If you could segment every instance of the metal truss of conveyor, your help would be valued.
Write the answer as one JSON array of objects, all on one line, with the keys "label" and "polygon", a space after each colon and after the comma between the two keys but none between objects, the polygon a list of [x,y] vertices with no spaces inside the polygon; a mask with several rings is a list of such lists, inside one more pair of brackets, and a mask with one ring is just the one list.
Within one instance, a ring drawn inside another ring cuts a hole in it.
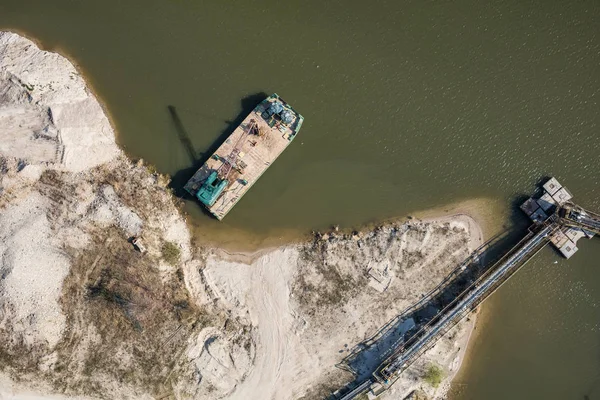
[{"label": "metal truss of conveyor", "polygon": [[541,225],[536,226],[515,246],[509,251],[480,277],[443,309],[430,321],[411,337],[389,357],[373,375],[377,381],[387,386],[393,383],[405,369],[424,353],[435,345],[438,340],[504,283],[521,267],[546,245],[549,243],[551,235],[561,227],[558,218],[554,216]]},{"label": "metal truss of conveyor", "polygon": [[557,213],[561,216],[560,224],[577,228],[600,235],[600,215],[584,209],[571,203],[569,203],[560,208]]},{"label": "metal truss of conveyor", "polygon": [[[386,357],[370,378],[360,382],[354,389],[342,396],[339,400],[350,400],[369,392],[369,398],[374,398],[390,387],[411,364],[435,345],[438,340],[494,292],[546,245],[551,242],[564,257],[569,258],[578,250],[576,246],[577,241],[583,237],[592,238],[595,234],[600,236],[600,215],[586,210],[570,201],[572,194],[554,178],[550,178],[543,186],[543,193],[539,196],[530,197],[520,207],[534,223],[525,237],[507,252],[481,276],[409,338],[401,337],[384,353]],[[458,268],[461,270],[480,256],[478,250]],[[370,340],[371,344],[379,337],[385,334],[387,324]],[[434,294],[439,288],[445,287],[451,277],[456,276],[456,271],[431,293]],[[401,320],[401,315],[392,321]]]}]

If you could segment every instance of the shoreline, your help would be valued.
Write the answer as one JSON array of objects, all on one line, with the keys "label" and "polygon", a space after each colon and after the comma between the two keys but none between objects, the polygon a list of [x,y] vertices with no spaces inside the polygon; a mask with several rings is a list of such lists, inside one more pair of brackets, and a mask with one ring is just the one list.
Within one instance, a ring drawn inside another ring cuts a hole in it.
[{"label": "shoreline", "polygon": [[[427,221],[434,220],[448,210],[452,210],[458,213],[457,215],[466,215],[474,219],[481,230],[481,244],[500,232],[503,227],[507,222],[507,213],[501,211],[499,202],[491,199],[472,199],[455,203],[448,206],[416,213]],[[446,379],[447,383],[440,388],[442,392],[434,398],[453,400],[456,396],[457,386],[468,372],[472,356],[473,349],[482,331],[481,327],[487,323],[489,318],[489,310],[484,303],[476,308],[474,312],[466,317],[463,321],[468,320],[467,335],[459,339],[460,346],[456,360],[456,367]],[[490,208],[483,209],[479,206],[486,203]]]},{"label": "shoreline", "polygon": [[[287,235],[277,235],[277,231],[267,232],[263,235],[239,229],[234,231],[249,239],[253,237],[257,240],[252,244],[238,240],[239,236],[229,234],[234,240],[228,243],[217,241],[212,242],[207,240],[197,233],[196,229],[203,229],[187,219],[191,217],[179,206],[182,201],[171,193],[167,193],[176,208],[177,217],[184,220],[188,231],[192,237],[191,249],[199,247],[208,247],[219,260],[250,265],[260,258],[274,252],[284,252],[300,244],[310,243],[312,238],[308,232],[297,230],[284,231],[294,235],[296,239],[290,240]],[[408,216],[381,219],[376,222],[362,224],[356,231],[362,233],[372,231],[379,227],[415,222],[422,223],[445,223],[451,221],[465,221],[470,240],[467,244],[471,250],[477,247],[476,243],[481,243],[494,231],[491,215],[495,215],[492,211],[498,204],[491,199],[477,198],[459,201],[446,205],[413,213]],[[117,131],[104,103],[92,88],[87,86],[87,81],[80,65],[65,57],[86,84],[87,92],[100,106],[115,134],[115,139],[118,137]],[[469,327],[469,333],[466,337],[465,345],[458,349],[463,351],[462,355],[458,357],[456,373],[448,377],[450,383],[461,369],[474,327]],[[348,238],[354,230],[350,227],[342,227],[337,234],[338,228],[331,228],[322,232],[329,232],[336,231],[336,236],[342,235]],[[123,157],[131,162],[134,158],[128,155],[116,141],[115,146]],[[56,50],[46,50],[39,42],[23,36],[44,51],[50,51],[56,54]],[[282,283],[282,292],[277,294],[282,296],[286,294]],[[252,250],[239,250],[244,245]],[[20,37],[20,33],[11,30],[10,32]],[[462,332],[459,340],[463,340]],[[423,269],[420,274],[425,275]]]},{"label": "shoreline", "polygon": [[[312,233],[327,230],[315,228],[304,229],[282,228],[259,232],[237,227],[232,227],[221,230],[210,229],[202,233],[201,218],[192,215],[185,210],[186,205],[184,200],[173,195],[173,200],[181,213],[191,234],[192,242],[202,247],[217,247],[232,253],[243,253],[248,255],[289,245],[299,244],[311,239]],[[411,211],[406,214],[379,218],[356,225],[340,225],[340,232],[349,233],[353,231],[364,232],[373,229],[378,226],[394,223],[406,223],[413,217],[424,222],[461,215],[466,215],[472,218],[480,226],[484,241],[488,239],[499,229],[495,225],[501,214],[483,210],[487,207],[494,209],[500,209],[498,201],[490,198],[477,197],[466,199],[462,199],[445,204],[438,205],[428,209]],[[120,141],[121,134],[105,100],[100,96],[91,76],[71,54],[60,46],[48,46],[41,40],[20,29],[0,27],[0,31],[11,32],[30,40],[41,50],[58,54],[69,61],[86,84],[86,88],[99,104],[114,133],[116,144],[121,153],[130,160],[135,161],[142,160],[147,165],[155,165],[152,161],[137,157],[127,151]],[[170,174],[158,170],[158,173],[170,177]],[[330,230],[335,224],[331,223]],[[198,203],[194,206],[201,207]]]},{"label": "shoreline", "polygon": [[493,303],[487,303],[485,302],[479,306],[475,314],[476,316],[468,338],[467,346],[463,354],[460,367],[452,377],[452,383],[446,395],[448,400],[454,400],[459,398],[461,391],[461,386],[466,385],[465,378],[471,374],[470,370],[475,348],[483,338],[482,334],[487,323],[489,322],[493,308]]},{"label": "shoreline", "polygon": [[481,230],[481,239],[484,242],[492,237],[499,232],[507,221],[507,214],[499,200],[490,198],[480,197],[475,198],[460,200],[449,204],[415,212],[413,217],[426,221],[442,218],[449,215],[466,215],[473,219],[479,226]]},{"label": "shoreline", "polygon": [[10,27],[6,28],[0,26],[0,32],[6,32],[13,33],[30,41],[42,51],[55,53],[66,59],[75,69],[77,74],[81,76],[85,83],[87,91],[93,96],[100,106],[114,134],[116,144],[120,151],[130,160],[137,160],[137,158],[129,155],[124,149],[119,142],[119,131],[116,127],[116,124],[112,115],[105,101],[99,94],[93,83],[94,82],[91,76],[71,54],[63,48],[59,46],[54,47],[45,45],[43,41],[20,29]]},{"label": "shoreline", "polygon": [[[503,218],[489,218],[489,213],[481,213],[495,203],[491,200],[479,198],[460,202],[415,213],[412,219],[407,217],[392,219],[376,224],[363,226],[358,232],[363,233],[370,232],[377,227],[385,227],[391,225],[415,222],[438,224],[455,221],[467,223],[470,239],[468,246],[472,249],[478,248],[495,232],[502,227]],[[479,307],[456,327],[456,338],[451,340],[457,353],[450,351],[451,362],[442,367],[450,372],[443,381],[439,388],[435,389],[432,399],[438,400],[451,398],[456,382],[462,375],[469,364],[470,352],[479,332],[478,328],[484,324],[486,320],[480,320],[481,308]],[[297,245],[303,245],[303,240],[276,246],[270,246],[251,251],[234,251],[219,247],[213,250],[213,256],[221,262],[227,262],[240,263],[250,267],[259,259],[272,253],[283,252]],[[396,386],[392,386],[386,395],[382,394],[382,399],[392,398],[399,393],[394,390]],[[349,233],[340,229],[337,234],[343,235]],[[322,233],[330,233],[335,232],[333,228]]]},{"label": "shoreline", "polygon": [[452,394],[456,388],[455,389],[456,380],[462,373],[465,365],[468,365],[468,356],[476,334],[475,332],[480,322],[479,317],[480,312],[478,310],[467,317],[468,319],[463,320],[463,327],[466,331],[466,335],[462,335],[456,342],[459,346],[458,352],[453,362],[453,368],[451,372],[445,379],[438,390],[441,392],[436,394],[434,399],[451,399],[453,395]]},{"label": "shoreline", "polygon": [[[452,367],[452,373],[448,375],[440,387],[435,392],[433,399],[445,399],[451,391],[456,378],[460,377],[464,366],[468,361],[469,350],[474,338],[476,338],[474,330],[479,326],[478,316],[479,312],[471,316],[471,320],[467,325],[463,324],[456,339],[451,340],[459,347],[457,356],[451,356],[450,366]],[[251,252],[230,251],[222,248],[213,248],[212,253],[218,263],[225,263],[244,264],[244,268],[253,268],[257,267],[256,262],[260,259],[272,253],[284,253],[291,248],[295,247],[295,243],[289,243],[285,245],[265,248]],[[17,387],[13,386],[14,394],[10,392],[0,392],[0,398],[5,395],[7,399],[18,398],[24,394],[32,397],[25,397],[32,400],[61,399],[66,400],[73,397],[55,397],[58,395],[37,393],[35,387],[31,386]],[[442,223],[452,221],[461,216],[458,221],[468,219],[476,222],[474,218],[464,213],[456,214],[441,215],[435,218],[431,217],[425,221],[421,221],[425,223]],[[399,220],[398,223],[410,222],[410,220]],[[392,396],[396,394],[393,389],[388,393]],[[480,229],[477,222],[472,228]],[[382,396],[382,399],[392,398],[394,397]],[[473,232],[470,228],[468,232]],[[16,386],[16,381],[12,383]],[[369,231],[364,229],[362,232]],[[475,240],[480,239],[476,237]]]},{"label": "shoreline", "polygon": [[[180,209],[192,234],[192,239],[199,246],[223,249],[229,253],[239,253],[250,256],[256,253],[263,253],[268,250],[304,243],[311,240],[315,233],[320,232],[324,233],[334,231],[335,224],[326,229],[301,230],[297,229],[276,229],[258,233],[240,228],[230,227],[216,233],[212,230],[203,230],[202,226],[197,223],[198,219],[185,212],[182,206]],[[406,215],[383,218],[358,225],[339,226],[339,234],[350,234],[355,231],[362,233],[373,230],[379,226],[383,226],[391,224],[401,224],[417,220],[425,223],[463,216],[469,217],[477,224],[479,232],[478,239],[484,242],[501,230],[506,221],[506,215],[500,211],[504,209],[499,201],[489,198],[478,197],[464,200],[460,200],[428,209],[411,212]],[[180,198],[174,197],[175,202],[183,201]],[[217,238],[209,238],[210,234]]]},{"label": "shoreline", "polygon": [[[476,248],[490,238],[501,228],[500,220],[490,220],[489,216],[482,214],[481,210],[489,206],[495,207],[495,201],[487,198],[476,198],[448,204],[430,209],[416,212],[408,216],[387,218],[375,223],[364,224],[354,229],[347,227],[339,227],[338,235],[349,234],[353,232],[363,233],[372,231],[378,227],[396,224],[404,224],[415,220],[424,223],[444,222],[465,217],[474,222],[474,226],[469,227],[473,237],[470,244]],[[184,217],[192,235],[192,240],[196,239],[198,246],[209,247],[229,257],[236,257],[251,261],[271,251],[279,250],[311,241],[316,233],[330,233],[336,230],[334,226],[324,230],[303,231],[290,229],[278,231],[264,236],[260,236],[254,241],[235,240],[231,242],[226,242],[219,240],[211,240],[206,237],[207,231],[203,235],[196,232],[201,228],[188,219],[188,215],[184,213]],[[230,231],[239,238],[244,238],[250,240],[255,233],[233,227]]]},{"label": "shoreline", "polygon": [[[454,212],[454,215],[466,215],[474,219],[480,230],[480,246],[492,237],[500,232],[508,220],[506,212],[502,212],[501,204],[497,200],[481,198],[461,201],[451,204],[445,207],[440,207],[415,213],[415,215],[425,221],[435,220],[441,217],[448,211]],[[454,399],[458,381],[467,373],[472,355],[473,347],[481,332],[481,327],[487,322],[488,314],[482,304],[464,319],[466,323],[467,334],[460,337],[457,342],[460,347],[455,362],[456,368],[445,378],[446,383],[442,383],[439,394],[436,393],[435,399]]]},{"label": "shoreline", "polygon": [[[476,198],[456,202],[447,205],[419,211],[414,213],[412,217],[417,220],[426,223],[433,223],[450,219],[465,217],[475,222],[475,226],[470,229],[471,234],[478,232],[478,237],[473,237],[468,245],[477,248],[499,232],[508,221],[506,212],[502,213],[501,203],[495,200],[484,198]],[[480,305],[474,312],[466,317],[449,332],[455,331],[458,337],[454,340],[458,350],[450,365],[451,369],[440,385],[433,393],[432,400],[451,400],[455,398],[456,386],[458,382],[467,372],[472,355],[473,347],[476,341],[480,338],[481,328],[487,321],[489,316],[487,310]],[[392,386],[390,394],[396,394]],[[386,400],[393,397],[385,396]]]}]

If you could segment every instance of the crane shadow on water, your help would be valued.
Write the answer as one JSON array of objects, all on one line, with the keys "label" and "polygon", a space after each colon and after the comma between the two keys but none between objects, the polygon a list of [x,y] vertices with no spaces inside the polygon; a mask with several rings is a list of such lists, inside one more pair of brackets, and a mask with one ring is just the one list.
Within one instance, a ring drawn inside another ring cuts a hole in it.
[{"label": "crane shadow on water", "polygon": [[[169,186],[177,197],[186,200],[194,200],[193,196],[184,190],[184,185],[221,145],[241,123],[252,110],[262,101],[269,96],[263,92],[259,92],[247,96],[241,99],[241,110],[233,121],[225,121],[226,125],[212,145],[203,152],[197,152],[194,147],[191,138],[182,121],[174,105],[168,105],[167,109],[173,123],[175,132],[179,141],[187,154],[189,161],[189,166],[179,170],[171,178],[171,182]],[[205,214],[210,215],[206,210]]]}]

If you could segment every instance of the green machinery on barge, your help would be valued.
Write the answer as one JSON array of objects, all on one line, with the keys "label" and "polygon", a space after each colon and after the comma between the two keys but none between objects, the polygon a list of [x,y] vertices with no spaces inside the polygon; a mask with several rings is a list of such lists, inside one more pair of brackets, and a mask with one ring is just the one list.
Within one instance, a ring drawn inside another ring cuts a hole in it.
[{"label": "green machinery on barge", "polygon": [[277,94],[273,94],[258,104],[208,160],[200,168],[183,188],[193,196],[219,220],[223,218],[287,147],[297,135],[302,125],[304,118],[282,99]]}]

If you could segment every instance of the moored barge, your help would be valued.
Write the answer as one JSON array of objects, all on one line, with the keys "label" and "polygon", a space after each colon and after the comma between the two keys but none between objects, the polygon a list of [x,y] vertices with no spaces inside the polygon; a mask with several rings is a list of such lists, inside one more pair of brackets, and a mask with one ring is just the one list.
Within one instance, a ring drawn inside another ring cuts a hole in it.
[{"label": "moored barge", "polygon": [[258,104],[209,159],[205,162],[183,188],[192,195],[218,219],[222,219],[246,193],[250,188],[279,156],[297,135],[302,125],[304,118],[282,99],[277,94],[273,94]]}]

